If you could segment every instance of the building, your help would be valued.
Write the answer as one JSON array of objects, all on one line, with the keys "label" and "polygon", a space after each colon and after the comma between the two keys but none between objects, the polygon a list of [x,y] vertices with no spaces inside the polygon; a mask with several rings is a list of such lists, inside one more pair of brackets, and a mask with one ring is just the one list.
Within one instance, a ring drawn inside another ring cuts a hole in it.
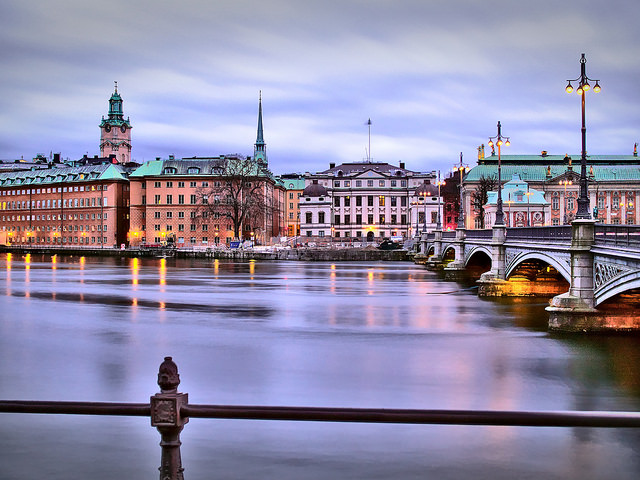
[{"label": "building", "polygon": [[295,237],[300,236],[300,214],[299,203],[305,187],[305,180],[303,176],[299,174],[282,174],[279,178],[285,191],[284,206],[284,219],[286,232],[286,236],[291,237]]},{"label": "building", "polygon": [[124,169],[120,165],[105,164],[74,167],[53,165],[46,169],[0,173],[0,230],[7,233],[7,242],[14,244],[91,246],[118,245],[125,243],[129,222],[129,183]]},{"label": "building", "polygon": [[125,120],[123,114],[123,101],[117,90],[117,83],[116,81],[115,90],[109,100],[109,110],[107,120],[103,116],[99,126],[101,134],[99,147],[101,156],[106,158],[113,154],[119,164],[127,164],[131,162],[131,131],[132,127],[129,118]]},{"label": "building", "polygon": [[[542,226],[551,224],[551,210],[549,202],[544,197],[544,192],[530,188],[528,184],[520,179],[519,174],[514,174],[511,180],[504,184],[501,194],[503,202],[504,223],[506,227],[517,227]],[[497,205],[497,191],[488,192],[488,201],[484,206],[485,224],[486,228],[490,228],[495,224]]]},{"label": "building", "polygon": [[305,174],[306,186],[302,194],[300,206],[301,236],[310,239],[325,240],[329,237],[336,241],[347,242],[355,240],[377,241],[394,236],[408,238],[413,236],[416,232],[412,219],[413,214],[419,224],[417,205],[421,196],[415,193],[425,182],[432,183],[435,177],[434,172],[423,174],[406,169],[404,163],[400,162],[399,166],[378,162],[358,162],[340,164],[330,163],[329,169],[315,174]]},{"label": "building", "polygon": [[[546,201],[550,204],[550,213],[546,224],[551,225],[569,224],[575,217],[579,192],[580,155],[573,157],[566,155],[550,155],[544,151],[539,155],[501,155],[501,180],[513,179],[514,173],[532,189],[542,192]],[[640,210],[636,200],[640,195],[640,163],[636,152],[632,155],[587,155],[587,173],[590,210],[594,218],[603,223],[612,224],[637,224],[640,217]],[[466,228],[479,228],[480,218],[485,212],[473,206],[472,197],[476,192],[483,177],[497,179],[498,167],[498,158],[496,154],[485,158],[479,158],[478,165],[471,169],[464,179],[463,188]],[[503,195],[503,211],[505,211],[507,198]]]}]

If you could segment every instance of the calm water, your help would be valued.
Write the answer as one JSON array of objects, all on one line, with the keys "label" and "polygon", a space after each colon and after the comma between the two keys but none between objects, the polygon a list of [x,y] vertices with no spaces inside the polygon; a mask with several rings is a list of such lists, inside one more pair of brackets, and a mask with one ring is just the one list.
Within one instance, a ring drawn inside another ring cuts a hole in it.
[{"label": "calm water", "polygon": [[[640,339],[623,337],[566,337],[548,335],[543,301],[484,301],[460,284],[439,281],[435,275],[409,263],[238,263],[151,259],[103,259],[0,255],[0,399],[146,402],[157,391],[156,374],[163,357],[171,354],[181,370],[181,391],[189,393],[190,403],[410,408],[560,410],[640,410]],[[186,479],[478,479],[637,479],[640,474],[640,432],[630,430],[337,424],[192,419],[182,434],[182,453]],[[144,418],[0,414],[0,479],[129,479],[158,478],[159,435]]]}]

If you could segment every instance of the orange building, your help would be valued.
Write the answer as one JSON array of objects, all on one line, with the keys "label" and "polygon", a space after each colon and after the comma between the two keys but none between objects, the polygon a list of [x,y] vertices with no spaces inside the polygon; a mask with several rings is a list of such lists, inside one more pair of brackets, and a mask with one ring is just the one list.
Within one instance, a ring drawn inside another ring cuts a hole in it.
[{"label": "orange building", "polygon": [[125,170],[119,165],[106,163],[74,167],[53,165],[45,169],[0,173],[0,231],[6,232],[6,242],[13,244],[52,245],[114,246],[125,243],[129,220],[129,186]]}]

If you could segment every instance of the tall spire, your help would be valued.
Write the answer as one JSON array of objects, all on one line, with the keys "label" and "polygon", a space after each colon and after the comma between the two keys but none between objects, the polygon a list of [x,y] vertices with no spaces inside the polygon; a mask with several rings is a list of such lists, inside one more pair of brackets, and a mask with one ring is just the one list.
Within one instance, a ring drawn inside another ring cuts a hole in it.
[{"label": "tall spire", "polygon": [[259,100],[258,122],[257,133],[257,137],[256,142],[254,148],[254,160],[263,168],[268,168],[268,161],[266,155],[266,145],[264,141],[263,130],[262,107],[262,102],[261,91],[260,89]]},{"label": "tall spire", "polygon": [[261,91],[260,89],[259,98],[259,104],[258,121],[256,145],[256,150],[264,150],[265,142],[264,143],[263,130],[262,110],[261,95]]}]

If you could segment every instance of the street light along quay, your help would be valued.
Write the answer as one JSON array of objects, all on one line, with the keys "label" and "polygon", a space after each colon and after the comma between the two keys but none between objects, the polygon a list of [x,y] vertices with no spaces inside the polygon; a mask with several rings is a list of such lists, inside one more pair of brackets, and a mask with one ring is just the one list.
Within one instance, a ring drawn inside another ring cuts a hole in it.
[{"label": "street light along quay", "polygon": [[463,189],[463,178],[465,173],[469,171],[469,167],[467,164],[463,164],[463,154],[464,153],[460,152],[460,159],[458,165],[454,165],[453,172],[459,171],[460,175],[459,190],[460,191],[459,208],[459,212],[457,228],[465,228],[464,204]]},{"label": "street light along quay", "polygon": [[488,145],[493,148],[495,138],[495,144],[498,149],[498,187],[496,209],[496,218],[495,225],[504,226],[504,215],[502,202],[501,187],[501,147],[504,143],[505,146],[510,146],[510,137],[502,136],[501,129],[501,124],[498,120],[497,127],[498,132],[497,135],[489,138]]},{"label": "street light along quay", "polygon": [[580,186],[579,196],[577,201],[578,207],[576,218],[583,219],[590,219],[591,215],[589,209],[589,202],[587,185],[586,154],[586,134],[585,111],[585,95],[591,88],[589,81],[596,82],[592,90],[596,93],[600,92],[601,88],[599,84],[599,80],[589,78],[586,74],[586,60],[584,52],[580,58],[581,72],[579,77],[575,79],[570,79],[565,89],[566,93],[572,93],[573,89],[572,82],[578,82],[577,94],[581,95],[581,109],[582,125],[581,130],[582,142],[581,163]]}]

